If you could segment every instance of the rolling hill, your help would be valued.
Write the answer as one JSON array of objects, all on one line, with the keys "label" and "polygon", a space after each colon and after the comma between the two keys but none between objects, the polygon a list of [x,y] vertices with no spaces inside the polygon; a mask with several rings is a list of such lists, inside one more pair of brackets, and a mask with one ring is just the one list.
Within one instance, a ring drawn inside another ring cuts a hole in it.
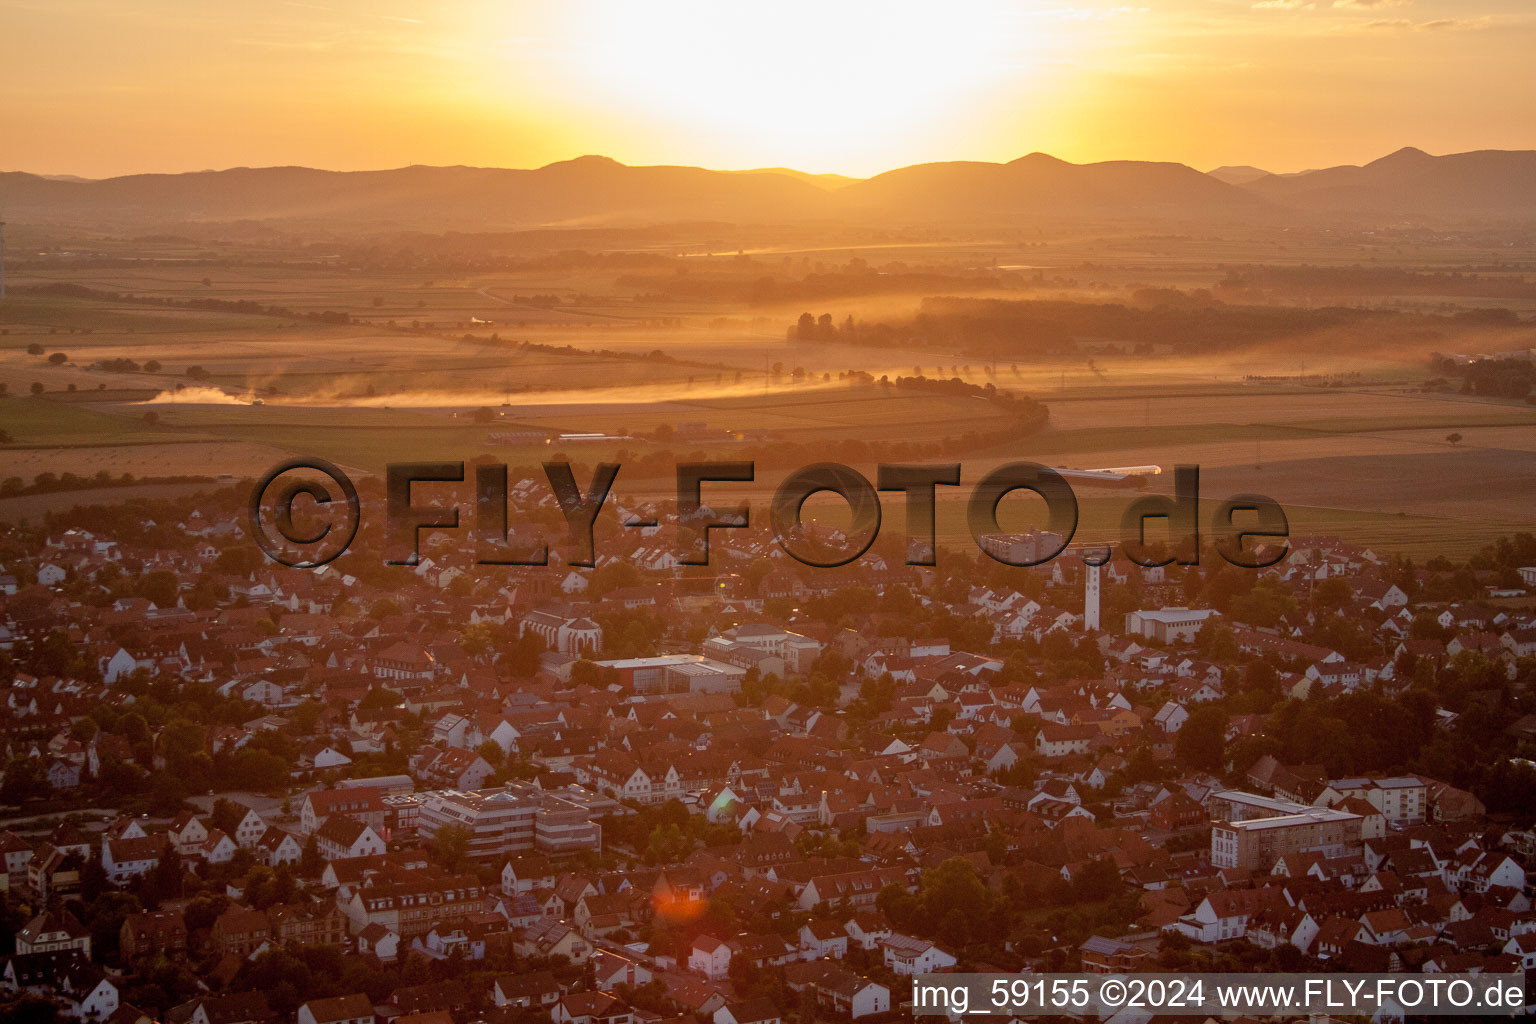
[{"label": "rolling hill", "polygon": [[11,219],[55,222],[158,223],[252,219],[289,219],[442,229],[487,229],[551,225],[576,226],[692,220],[751,221],[820,218],[832,212],[825,187],[777,173],[728,173],[693,167],[629,167],[605,157],[587,156],[530,170],[417,166],[381,171],[337,172],[298,167],[247,168],[180,174],[133,175],[88,182],[56,181],[29,174],[0,174],[0,206]]},{"label": "rolling hill", "polygon": [[837,195],[854,210],[912,219],[992,218],[1002,216],[1082,214],[1098,215],[1200,217],[1258,211],[1265,205],[1259,198],[1179,163],[1116,161],[1077,165],[1038,152],[1004,164],[977,162],[930,163],[893,170],[843,188]]},{"label": "rolling hill", "polygon": [[911,165],[861,180],[775,168],[723,172],[688,166],[628,166],[602,156],[586,156],[529,170],[419,166],[377,171],[339,172],[299,167],[240,168],[179,174],[142,174],[95,180],[0,172],[0,210],[10,221],[138,228],[249,220],[323,223],[355,230],[414,229],[488,231],[552,227],[618,227],[692,221],[747,223],[854,221],[974,224],[1045,217],[1152,218],[1181,220],[1272,221],[1293,217],[1412,218],[1433,221],[1505,219],[1536,222],[1536,151],[1483,151],[1436,157],[1410,147],[1361,167],[1341,166],[1294,175],[1269,174],[1250,167],[1221,167],[1207,175],[1179,163],[1130,161],[1073,164],[1039,152],[1005,163],[958,161]]},{"label": "rolling hill", "polygon": [[1441,220],[1495,218],[1531,219],[1536,216],[1536,151],[1479,151],[1435,157],[1410,146],[1363,166],[1339,166],[1299,175],[1269,175],[1246,183],[1241,187],[1270,202],[1302,211],[1363,214],[1396,214]]},{"label": "rolling hill", "polygon": [[1250,165],[1225,165],[1206,172],[1210,176],[1229,184],[1240,185],[1268,176],[1272,173]]}]

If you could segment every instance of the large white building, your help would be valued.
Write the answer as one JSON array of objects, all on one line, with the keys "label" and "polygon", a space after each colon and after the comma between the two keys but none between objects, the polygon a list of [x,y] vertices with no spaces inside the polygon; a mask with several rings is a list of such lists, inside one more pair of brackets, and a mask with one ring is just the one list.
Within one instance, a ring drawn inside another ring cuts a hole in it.
[{"label": "large white building", "polygon": [[978,543],[982,550],[994,559],[1009,565],[1023,565],[1038,564],[1046,555],[1059,550],[1063,544],[1061,535],[1048,531],[1031,530],[1023,533],[1001,533],[984,535],[978,538]]},{"label": "large white building", "polygon": [[806,675],[823,647],[814,639],[765,623],[747,623],[727,630],[719,636],[711,637],[704,645],[704,653],[716,659],[744,669],[757,665],[761,674],[773,673],[779,675]]},{"label": "large white building", "polygon": [[469,832],[469,856],[479,859],[493,859],[523,851],[536,850],[551,855],[574,853],[582,850],[601,851],[602,827],[595,819],[603,809],[552,793],[543,793],[528,787],[470,791],[444,790],[421,793],[417,813],[417,830],[423,838],[431,840],[443,827],[456,826]]},{"label": "large white building", "polygon": [[1347,778],[1331,780],[1316,802],[1330,807],[1352,797],[1362,799],[1374,806],[1390,824],[1415,824],[1425,822],[1427,806],[1427,787],[1423,780],[1413,776],[1402,776],[1389,778]]},{"label": "large white building", "polygon": [[746,674],[745,668],[699,655],[662,655],[651,657],[623,659],[596,662],[599,667],[606,670],[614,681],[640,694],[693,692],[734,693],[739,691]]},{"label": "large white building", "polygon": [[895,974],[908,976],[934,973],[951,968],[957,963],[956,957],[929,940],[894,933],[889,937],[879,942],[885,966]]},{"label": "large white building", "polygon": [[1154,610],[1136,610],[1126,614],[1126,633],[1171,643],[1187,642],[1193,639],[1209,618],[1219,614],[1213,609],[1193,609],[1182,607],[1170,607]]},{"label": "large white building", "polygon": [[546,611],[532,611],[520,621],[519,635],[533,632],[542,637],[550,649],[567,654],[580,655],[584,653],[595,653],[602,647],[603,635],[601,627],[590,619],[583,617],[566,617]]}]

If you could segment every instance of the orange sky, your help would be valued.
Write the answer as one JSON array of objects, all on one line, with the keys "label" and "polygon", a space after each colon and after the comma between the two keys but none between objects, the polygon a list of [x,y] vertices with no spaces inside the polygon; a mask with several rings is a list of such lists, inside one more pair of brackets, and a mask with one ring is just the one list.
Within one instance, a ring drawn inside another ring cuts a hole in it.
[{"label": "orange sky", "polygon": [[727,0],[432,0],[243,0],[0,0],[0,169],[93,175],[293,163],[347,170],[419,163],[532,166],[585,153],[603,153],[629,163],[683,163],[736,168],[777,165],[861,175],[927,159],[1009,159],[1038,149],[1075,161],[1126,157],[1177,160],[1202,168],[1245,162],[1280,171],[1366,161],[1408,144],[1438,153],[1478,148],[1536,148],[1536,5],[1527,0],[1177,0],[1097,7],[1030,0],[783,0],[753,6]]}]

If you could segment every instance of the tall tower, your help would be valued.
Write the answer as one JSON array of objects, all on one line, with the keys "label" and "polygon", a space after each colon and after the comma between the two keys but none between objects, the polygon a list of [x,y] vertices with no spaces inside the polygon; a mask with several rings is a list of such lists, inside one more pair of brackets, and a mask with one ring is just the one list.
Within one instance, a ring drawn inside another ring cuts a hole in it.
[{"label": "tall tower", "polygon": [[1100,565],[1095,561],[1089,561],[1086,566],[1084,618],[1083,626],[1086,632],[1100,629]]},{"label": "tall tower", "polygon": [[0,300],[5,299],[5,274],[4,257],[5,255],[3,230],[6,222],[0,221]]}]

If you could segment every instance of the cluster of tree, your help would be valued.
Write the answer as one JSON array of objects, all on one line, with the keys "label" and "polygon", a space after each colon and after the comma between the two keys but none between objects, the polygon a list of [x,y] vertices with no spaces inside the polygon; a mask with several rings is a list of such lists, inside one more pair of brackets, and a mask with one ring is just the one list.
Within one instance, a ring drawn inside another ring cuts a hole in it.
[{"label": "cluster of tree", "polygon": [[[235,725],[260,715],[260,708],[237,698],[223,696],[211,687],[183,683],[171,677],[151,677],[141,670],[119,681],[118,686],[136,699],[128,709],[102,704],[71,724],[72,737],[84,743],[93,740],[100,731],[121,738],[129,752],[125,758],[112,749],[104,751],[97,776],[82,775],[80,790],[71,798],[77,802],[109,802],[132,813],[176,814],[191,795],[211,787],[233,790],[279,791],[285,788],[299,752],[296,739],[288,732],[265,729],[240,748],[212,752],[208,737],[208,725]],[[0,801],[15,805],[54,797],[42,764],[36,757],[17,757],[8,765],[0,791]],[[45,637],[39,647],[60,657],[75,655],[72,647],[64,648]],[[23,665],[54,667],[56,663],[22,650]],[[66,665],[64,671],[44,674],[66,675],[74,670]],[[151,764],[163,765],[163,770],[147,771]]]},{"label": "cluster of tree", "polygon": [[[723,363],[713,363],[680,359],[659,349],[644,352],[578,348],[573,345],[557,345],[504,338],[494,332],[487,337],[465,334],[463,341],[503,349],[562,355],[578,354],[584,357],[596,356],[602,359],[699,366],[723,372],[731,368]],[[509,394],[529,389],[528,385],[508,383],[505,389]],[[740,381],[741,374],[737,369],[735,378]],[[420,322],[413,322],[413,327],[421,327]]]},{"label": "cluster of tree", "polygon": [[[1226,712],[1210,704],[1194,712],[1177,737],[1176,752],[1192,766],[1213,771],[1217,757],[1236,775],[1245,772],[1261,755],[1270,754],[1287,764],[1320,764],[1330,777],[1376,773],[1417,772],[1475,792],[1494,813],[1536,814],[1536,771],[1527,764],[1536,750],[1504,732],[1509,722],[1529,710],[1522,692],[1536,677],[1536,665],[1523,660],[1513,682],[1501,667],[1491,664],[1478,652],[1459,653],[1437,671],[1431,662],[1405,659],[1397,666],[1408,688],[1389,696],[1378,687],[1330,697],[1317,696],[1274,703],[1264,734],[1223,746],[1214,725],[1217,714],[1224,725]],[[1269,675],[1274,671],[1258,661],[1243,669],[1243,680]],[[1437,719],[1437,708],[1456,712],[1449,725]],[[1203,739],[1185,738],[1195,723],[1200,725]]]},{"label": "cluster of tree", "polygon": [[951,292],[1005,291],[1026,289],[1031,283],[1022,274],[987,270],[965,273],[915,269],[891,264],[878,272],[857,258],[840,269],[817,265],[804,274],[794,267],[779,273],[762,274],[762,265],[752,262],[701,269],[675,263],[672,273],[625,274],[616,280],[618,287],[637,290],[643,296],[745,304],[756,307],[875,295],[918,295]]},{"label": "cluster of tree", "polygon": [[1014,932],[1041,905],[1073,908],[1085,935],[1094,909],[1107,913],[1107,919],[1127,926],[1140,914],[1136,892],[1127,890],[1112,859],[1094,860],[1082,865],[1071,880],[1059,879],[1043,890],[1033,891],[1020,884],[1014,876],[1007,876],[1001,892],[990,890],[969,860],[955,857],[924,873],[916,894],[898,885],[887,885],[877,896],[877,905],[898,930],[939,941],[953,948],[1002,946]]},{"label": "cluster of tree", "polygon": [[1529,532],[1519,532],[1511,536],[1500,537],[1496,542],[1485,546],[1469,558],[1467,565],[1471,570],[1510,569],[1536,564],[1536,535]]},{"label": "cluster of tree", "polygon": [[[11,527],[0,540],[7,551],[8,560],[35,556],[49,538],[69,529],[79,529],[112,539],[123,546],[138,546],[185,552],[202,543],[202,539],[189,535],[182,525],[194,508],[214,520],[233,518],[244,508],[249,492],[230,487],[215,487],[171,500],[160,498],[130,498],[124,501],[92,506],[80,505],[50,513],[46,520]],[[261,557],[246,540],[227,541],[227,548],[245,548],[248,556]]]},{"label": "cluster of tree", "polygon": [[459,630],[459,644],[466,654],[478,658],[495,659],[497,666],[504,674],[515,677],[530,677],[539,670],[539,657],[547,648],[545,641],[535,632],[520,633],[518,624],[514,619],[504,623],[486,622],[466,625]]},{"label": "cluster of tree", "polygon": [[1263,293],[1280,293],[1310,296],[1410,295],[1526,299],[1536,298],[1536,286],[1523,275],[1495,272],[1484,274],[1455,271],[1425,271],[1394,267],[1349,266],[1345,267],[1301,264],[1232,267],[1215,286],[1218,290],[1252,296]]},{"label": "cluster of tree", "polygon": [[615,608],[595,613],[595,620],[603,630],[603,654],[610,659],[649,657],[658,654],[656,640],[665,634],[668,624],[664,616],[652,605],[644,605],[633,609]]},{"label": "cluster of tree", "polygon": [[62,1024],[63,1018],[58,1002],[40,995],[20,992],[13,998],[0,1000],[0,1018],[14,1024]]},{"label": "cluster of tree", "polygon": [[367,958],[344,956],[340,948],[332,945],[269,950],[246,962],[229,987],[233,992],[260,991],[266,995],[269,1007],[284,1018],[291,1018],[303,1002],[362,991],[374,1002],[383,1002],[395,988],[411,983],[404,978],[418,972],[425,974],[421,981],[435,980],[430,969],[424,971],[416,958],[406,958],[406,963],[387,968]]},{"label": "cluster of tree", "polygon": [[151,359],[142,364],[125,357],[98,360],[93,364],[96,368],[107,372],[120,373],[135,373],[139,372],[158,373],[162,369],[162,365],[157,359]]},{"label": "cluster of tree", "polygon": [[1222,708],[1211,704],[1199,704],[1191,711],[1188,718],[1175,735],[1174,753],[1180,763],[1191,769],[1219,775],[1224,768],[1225,738],[1228,716]]},{"label": "cluster of tree", "polygon": [[1032,357],[1073,352],[1077,338],[1112,339],[1126,346],[1166,346],[1181,353],[1226,350],[1337,328],[1348,329],[1364,339],[1403,331],[1406,319],[1398,314],[1336,307],[1314,308],[1185,303],[1144,308],[1116,303],[1084,303],[1060,300],[925,298],[910,328],[921,342],[989,356]]},{"label": "cluster of tree", "polygon": [[34,800],[44,799],[52,793],[45,767],[39,758],[25,755],[15,755],[5,764],[3,781],[0,781],[0,804],[15,806],[20,806]]},{"label": "cluster of tree", "polygon": [[[1393,693],[1382,684],[1331,697],[1290,698],[1280,687],[1281,672],[1304,672],[1306,663],[1269,656],[1257,658],[1242,656],[1227,625],[1215,619],[1195,639],[1198,654],[1226,666],[1226,700],[1194,708],[1174,743],[1177,758],[1186,767],[1218,774],[1225,768],[1238,777],[1264,753],[1290,764],[1320,764],[1330,776],[1415,771],[1474,791],[1492,810],[1519,813],[1536,809],[1536,802],[1522,786],[1536,778],[1526,761],[1536,756],[1536,748],[1504,733],[1507,723],[1535,709],[1527,694],[1536,677],[1536,660],[1522,659],[1511,669],[1474,651],[1463,651],[1443,662],[1404,653],[1394,663]],[[1297,594],[1270,578],[1231,569],[1212,559],[1206,568],[1169,566],[1169,577],[1190,605],[1216,607],[1228,618],[1259,625],[1304,627],[1308,640],[1337,649],[1356,661],[1381,657],[1383,645],[1352,612],[1352,592],[1346,579],[1319,580]],[[1488,544],[1464,563],[1438,557],[1419,567],[1407,558],[1395,558],[1384,567],[1385,578],[1402,588],[1413,602],[1479,597],[1488,579],[1517,583],[1516,568],[1536,562],[1536,535],[1522,533]],[[1227,744],[1223,739],[1229,714],[1269,713],[1266,733]],[[1441,626],[1430,609],[1415,616],[1411,635],[1447,642],[1459,629]],[[1144,695],[1155,704],[1159,693]]]},{"label": "cluster of tree", "polygon": [[0,666],[9,680],[17,670],[43,679],[50,676],[81,679],[88,682],[100,682],[101,673],[94,659],[86,649],[75,643],[63,629],[54,628],[41,637],[27,636],[19,639],[8,654],[0,654]]},{"label": "cluster of tree", "polygon": [[740,841],[740,833],[731,825],[715,825],[708,822],[704,815],[691,814],[679,800],[671,799],[662,804],[635,808],[633,813],[607,817],[602,820],[605,845],[614,844],[627,848],[652,865],[680,862],[700,844],[714,846],[733,845]]},{"label": "cluster of tree", "polygon": [[1435,356],[1431,360],[1435,371],[1447,377],[1461,377],[1463,393],[1494,397],[1527,398],[1536,382],[1536,365],[1527,359],[1481,359],[1468,363],[1459,363],[1449,357]]}]

